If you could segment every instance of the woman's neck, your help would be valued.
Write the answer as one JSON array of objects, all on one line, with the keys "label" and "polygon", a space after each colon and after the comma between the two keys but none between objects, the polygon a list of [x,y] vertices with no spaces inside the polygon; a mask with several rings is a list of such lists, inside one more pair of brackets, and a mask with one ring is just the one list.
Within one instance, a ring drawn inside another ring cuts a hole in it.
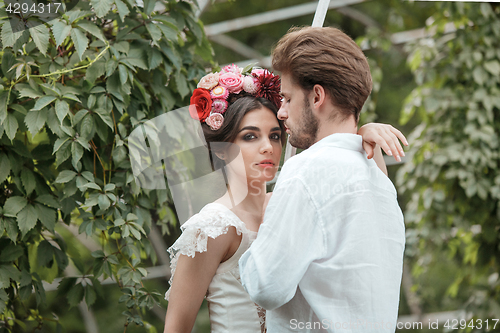
[{"label": "woman's neck", "polygon": [[230,178],[227,193],[217,201],[225,205],[229,208],[246,224],[248,229],[256,231],[262,220],[264,212],[264,208],[263,208],[266,195],[266,182],[257,180],[245,181],[235,178]]}]

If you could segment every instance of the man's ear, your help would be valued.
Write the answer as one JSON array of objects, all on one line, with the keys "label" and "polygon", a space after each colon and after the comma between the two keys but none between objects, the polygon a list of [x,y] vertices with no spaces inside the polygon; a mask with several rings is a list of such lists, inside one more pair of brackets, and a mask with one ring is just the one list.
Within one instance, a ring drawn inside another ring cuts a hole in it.
[{"label": "man's ear", "polygon": [[326,98],[326,92],[322,85],[316,84],[314,86],[312,90],[313,98],[313,104],[312,104],[315,109],[319,109],[320,108],[324,105]]}]

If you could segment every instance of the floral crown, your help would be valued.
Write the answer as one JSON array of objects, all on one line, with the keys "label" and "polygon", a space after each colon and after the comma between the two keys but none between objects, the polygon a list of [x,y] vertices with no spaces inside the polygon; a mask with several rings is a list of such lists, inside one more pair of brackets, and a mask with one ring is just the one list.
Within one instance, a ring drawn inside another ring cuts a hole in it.
[{"label": "floral crown", "polygon": [[190,105],[189,110],[191,117],[207,123],[213,131],[217,130],[221,127],[224,120],[223,114],[225,113],[229,105],[228,98],[233,94],[237,96],[243,91],[247,93],[240,95],[262,97],[267,99],[271,102],[279,109],[281,105],[280,88],[280,77],[264,69],[258,68],[253,68],[252,64],[243,69],[234,64],[223,67],[221,71],[208,74],[200,80],[190,100]]}]

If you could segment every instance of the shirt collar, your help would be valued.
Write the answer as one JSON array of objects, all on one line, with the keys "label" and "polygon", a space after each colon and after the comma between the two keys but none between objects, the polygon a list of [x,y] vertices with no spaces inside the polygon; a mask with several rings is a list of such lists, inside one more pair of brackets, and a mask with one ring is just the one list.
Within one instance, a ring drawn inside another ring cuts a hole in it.
[{"label": "shirt collar", "polygon": [[335,147],[356,151],[364,153],[365,152],[362,144],[363,140],[361,136],[357,134],[347,133],[334,133],[322,139],[311,146],[308,150],[314,150],[319,149],[326,146]]}]

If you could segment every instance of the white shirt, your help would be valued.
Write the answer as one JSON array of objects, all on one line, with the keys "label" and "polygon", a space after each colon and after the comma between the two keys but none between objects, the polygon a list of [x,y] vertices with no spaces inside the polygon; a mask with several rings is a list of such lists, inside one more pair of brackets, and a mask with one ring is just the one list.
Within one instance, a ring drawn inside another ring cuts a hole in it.
[{"label": "white shirt", "polygon": [[305,151],[291,158],[283,167],[255,241],[239,260],[241,281],[253,301],[268,310],[266,317],[268,333],[289,332],[394,332],[397,318],[405,239],[403,215],[398,205],[396,191],[391,181],[382,173],[373,160],[368,160],[362,146],[362,137],[354,134],[338,133],[324,138]]}]

